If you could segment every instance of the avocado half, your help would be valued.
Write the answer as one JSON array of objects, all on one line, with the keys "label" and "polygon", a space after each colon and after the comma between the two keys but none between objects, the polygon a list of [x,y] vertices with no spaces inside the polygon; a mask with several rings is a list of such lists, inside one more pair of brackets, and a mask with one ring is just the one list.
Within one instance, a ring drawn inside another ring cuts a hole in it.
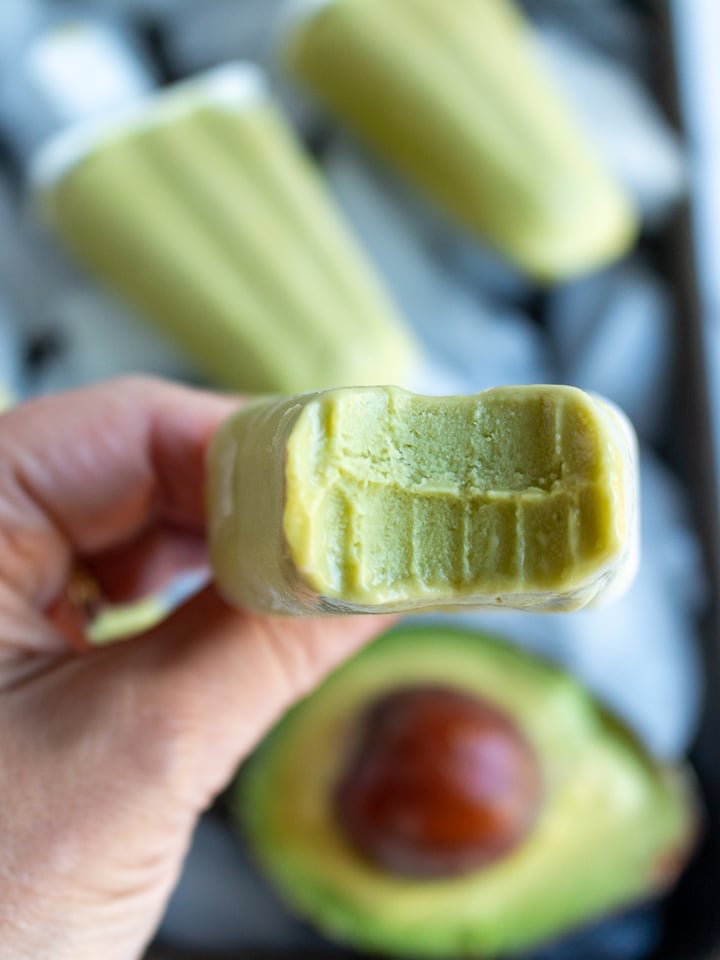
[{"label": "avocado half", "polygon": [[[553,938],[592,919],[661,892],[673,882],[690,853],[696,831],[697,811],[690,775],[652,762],[631,736],[566,673],[486,635],[435,625],[400,627],[377,640],[286,715],[247,764],[238,783],[234,809],[256,857],[290,907],[333,940],[368,951],[412,957],[493,956],[517,952]],[[420,879],[394,874],[366,859],[342,832],[333,801],[359,717],[375,702],[396,690],[438,683],[481,698],[510,716],[537,754],[543,779],[543,797],[533,829],[507,856],[461,876]]]}]

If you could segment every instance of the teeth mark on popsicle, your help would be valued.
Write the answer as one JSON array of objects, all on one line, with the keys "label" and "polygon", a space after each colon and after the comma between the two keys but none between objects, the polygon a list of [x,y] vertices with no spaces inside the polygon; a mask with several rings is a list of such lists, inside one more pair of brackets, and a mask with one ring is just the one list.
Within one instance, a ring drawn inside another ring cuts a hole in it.
[{"label": "teeth mark on popsicle", "polygon": [[[217,583],[230,601],[244,607],[290,614],[399,611],[436,607],[503,606],[541,610],[576,609],[615,594],[632,578],[637,560],[636,444],[625,418],[608,404],[569,386],[499,387],[474,396],[422,397],[392,387],[346,388],[255,404],[238,412],[218,431],[209,456],[209,505],[211,552]],[[234,473],[231,511],[217,509],[230,464],[225,452],[231,443],[243,465]]]}]

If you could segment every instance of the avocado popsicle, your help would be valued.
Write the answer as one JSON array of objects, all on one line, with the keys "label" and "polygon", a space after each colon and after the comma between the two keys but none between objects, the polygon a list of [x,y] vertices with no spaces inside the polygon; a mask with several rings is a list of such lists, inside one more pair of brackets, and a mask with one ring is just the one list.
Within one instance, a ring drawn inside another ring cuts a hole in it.
[{"label": "avocado popsicle", "polygon": [[349,388],[253,402],[225,421],[212,441],[208,461],[208,513],[212,565],[219,588],[230,601],[247,608],[285,614],[396,611],[443,607],[504,606],[553,611],[574,609],[612,597],[630,582],[638,560],[636,445],[632,429],[618,409],[575,388],[560,386],[498,387],[473,396],[424,397],[391,387]]},{"label": "avocado popsicle", "polygon": [[303,151],[271,101],[261,71],[247,63],[217,69],[139,100],[98,120],[91,119],[57,135],[36,156],[33,177],[40,208],[70,249],[93,271],[187,353],[214,382],[237,390],[292,392],[350,383],[409,382],[416,360],[415,345],[345,227]]},{"label": "avocado popsicle", "polygon": [[637,232],[637,217],[625,195],[602,164],[578,120],[533,46],[531,31],[511,0],[299,0],[292,4],[278,43],[278,57],[290,75],[347,127],[466,230],[483,239],[531,275],[550,282],[597,268],[625,253]]}]

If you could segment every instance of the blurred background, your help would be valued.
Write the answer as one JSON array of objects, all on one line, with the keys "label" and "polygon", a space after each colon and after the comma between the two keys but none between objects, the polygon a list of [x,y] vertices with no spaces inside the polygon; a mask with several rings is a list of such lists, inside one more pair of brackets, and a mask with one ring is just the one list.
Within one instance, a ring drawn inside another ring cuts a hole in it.
[{"label": "blurred background", "polygon": [[[145,372],[234,389],[300,390],[374,376],[373,364],[403,385],[428,393],[473,392],[504,383],[570,383],[614,399],[630,416],[641,442],[642,566],[632,590],[607,610],[563,616],[462,615],[564,665],[622,718],[656,758],[675,761],[693,751],[708,801],[710,827],[699,865],[674,902],[637,911],[541,956],[575,957],[710,956],[719,909],[710,896],[720,872],[714,853],[714,781],[705,746],[714,736],[716,544],[715,432],[720,419],[720,272],[714,267],[720,246],[720,71],[716,51],[720,14],[716,0],[635,3],[630,0],[523,0],[533,50],[578,131],[577,182],[572,137],[536,89],[518,88],[517,74],[467,71],[477,109],[518,128],[508,147],[482,145],[483,131],[454,146],[438,121],[439,155],[477,148],[481,173],[485,148],[503,166],[544,138],[537,159],[508,179],[508,198],[487,164],[497,216],[473,222],[473,196],[448,196],[418,164],[404,163],[376,92],[380,132],[334,97],[331,57],[325,73],[282,61],[282,53],[319,4],[261,0],[4,0],[0,6],[0,390],[6,404],[128,372]],[[330,949],[287,914],[249,866],[220,809],[205,818],[161,931],[161,943],[180,950],[283,951]],[[156,123],[161,103],[206,71],[236,60],[250,61],[263,73],[218,74],[192,88],[201,97],[272,101],[278,126],[262,130],[254,170],[224,165],[217,176],[229,205],[239,204],[237,223],[222,226],[205,181],[221,169],[200,133],[155,145],[163,164],[162,205],[153,208],[153,180],[134,179],[113,162],[113,128]],[[274,177],[297,202],[292,229],[272,230]],[[582,222],[572,250],[553,250],[553,216]],[[523,224],[526,208],[542,255],[521,250],[506,223]],[[415,117],[436,88],[431,64],[407,111]],[[265,332],[282,312],[290,329],[271,338],[278,363],[262,357]],[[234,277],[201,276],[219,242]],[[257,305],[257,327],[226,319],[229,303]],[[624,204],[602,238],[588,236],[614,202]],[[356,308],[326,280],[334,272],[354,291]],[[559,176],[542,170],[555,149],[568,159]],[[77,164],[97,142],[107,144],[96,166]],[[306,156],[318,168],[320,189],[307,183]],[[583,214],[584,189],[601,197]],[[388,65],[369,63],[366,83]],[[362,80],[362,56],[347,64]],[[432,128],[422,146],[432,156]],[[524,141],[526,125],[541,131]]]}]

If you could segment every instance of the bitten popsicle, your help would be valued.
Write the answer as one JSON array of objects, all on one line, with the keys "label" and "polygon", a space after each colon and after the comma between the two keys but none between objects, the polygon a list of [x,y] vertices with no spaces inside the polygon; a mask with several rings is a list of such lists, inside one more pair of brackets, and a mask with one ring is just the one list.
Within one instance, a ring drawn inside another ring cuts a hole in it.
[{"label": "bitten popsicle", "polygon": [[609,599],[631,581],[638,559],[637,457],[635,435],[623,414],[607,402],[567,386],[498,387],[472,396],[424,397],[391,387],[337,389],[282,399],[260,399],[239,410],[216,432],[208,460],[209,526],[212,565],[219,588],[230,601],[245,608],[284,614],[379,612],[474,606],[503,606],[541,611],[570,610]]}]

